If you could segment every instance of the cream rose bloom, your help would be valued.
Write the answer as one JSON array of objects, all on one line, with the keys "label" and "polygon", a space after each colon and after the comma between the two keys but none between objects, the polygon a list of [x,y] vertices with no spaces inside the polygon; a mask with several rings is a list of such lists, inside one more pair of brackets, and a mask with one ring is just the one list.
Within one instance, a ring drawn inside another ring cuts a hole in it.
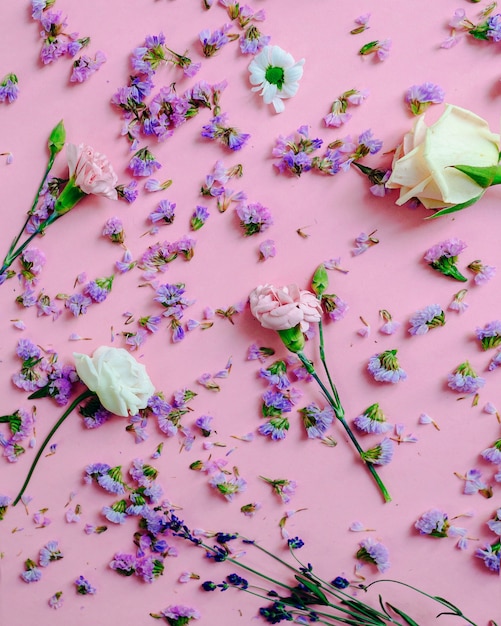
[{"label": "cream rose bloom", "polygon": [[310,323],[320,322],[322,311],[320,303],[313,293],[300,289],[294,284],[278,288],[268,284],[263,286],[259,286],[250,293],[249,300],[252,314],[257,318],[263,327],[277,331],[292,329],[299,324],[302,332],[307,332]]},{"label": "cream rose bloom", "polygon": [[71,144],[67,144],[67,158],[70,178],[75,178],[75,185],[81,189],[85,194],[92,194],[106,197],[110,199],[117,199],[117,194],[116,187],[118,183],[118,179],[107,157],[95,151],[92,147],[82,144],[78,146]]},{"label": "cream rose bloom", "polygon": [[153,394],[155,389],[146,371],[145,366],[137,362],[126,349],[101,346],[95,350],[92,358],[84,354],[74,353],[75,365],[77,373],[80,378],[89,389],[97,394],[102,405],[111,412],[120,416],[136,415],[140,409],[146,408],[148,400]]},{"label": "cream rose bloom", "polygon": [[498,164],[500,136],[491,131],[486,121],[473,113],[453,105],[446,105],[444,112],[432,126],[426,126],[422,115],[417,121],[413,129],[404,136],[402,144],[397,148],[392,165],[392,173],[386,184],[387,189],[400,189],[400,196],[396,204],[401,205],[412,198],[418,198],[427,209],[440,209],[471,201],[483,193],[484,189],[465,174],[451,166],[459,165],[478,166],[492,166]]}]

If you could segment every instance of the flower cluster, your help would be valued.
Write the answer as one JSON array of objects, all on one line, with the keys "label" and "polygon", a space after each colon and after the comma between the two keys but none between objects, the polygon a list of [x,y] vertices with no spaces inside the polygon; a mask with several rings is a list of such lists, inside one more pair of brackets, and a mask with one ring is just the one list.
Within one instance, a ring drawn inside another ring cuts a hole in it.
[{"label": "flower cluster", "polygon": [[459,393],[474,394],[485,385],[485,379],[477,375],[477,374],[468,361],[465,361],[458,366],[452,373],[448,375],[448,385],[450,389]]},{"label": "flower cluster", "polygon": [[0,444],[3,448],[3,455],[10,462],[16,462],[19,458],[26,450],[22,444],[25,439],[29,439],[29,445],[31,445],[34,432],[34,428],[35,416],[33,411],[31,413],[24,409],[20,408],[10,415],[0,416],[0,423],[5,423],[8,427],[8,438],[0,433]]},{"label": "flower cluster", "polygon": [[242,54],[255,54],[269,44],[271,38],[267,35],[262,34],[254,22],[261,22],[265,20],[266,15],[263,9],[255,11],[248,5],[243,5],[233,0],[220,0],[220,5],[225,7],[229,18],[243,31],[239,38],[239,46]]},{"label": "flower cluster", "polygon": [[484,8],[480,13],[480,21],[475,23],[466,17],[466,13],[464,9],[456,9],[453,16],[449,22],[451,30],[451,34],[440,46],[444,48],[451,48],[459,42],[458,34],[463,34],[468,35],[478,40],[494,43],[501,41],[501,13],[492,15],[497,3],[491,3]]},{"label": "flower cluster", "polygon": [[53,398],[59,406],[66,405],[73,391],[73,386],[78,379],[74,365],[63,365],[59,362],[57,353],[53,351],[43,350],[28,339],[20,339],[17,346],[16,353],[22,363],[20,371],[12,376],[12,381],[19,388],[32,393],[37,393],[33,397],[41,397],[48,396]]},{"label": "flower cluster", "polygon": [[386,417],[379,405],[379,403],[374,403],[368,407],[365,411],[354,419],[354,424],[360,431],[371,434],[381,434],[389,432],[393,429],[393,425],[388,422]]},{"label": "flower cluster", "polygon": [[209,123],[202,127],[201,136],[205,138],[218,141],[224,146],[228,148],[232,151],[237,151],[246,145],[250,138],[249,134],[241,132],[238,128],[228,125],[227,122],[228,115],[225,113],[220,113],[212,118]]},{"label": "flower cluster", "polygon": [[430,305],[414,314],[410,319],[410,324],[409,333],[412,335],[422,335],[427,333],[432,328],[436,328],[445,324],[445,315],[440,305],[434,304],[435,305]]},{"label": "flower cluster", "polygon": [[397,356],[397,349],[392,349],[376,354],[370,358],[368,365],[368,370],[377,382],[383,382],[396,383],[407,378],[407,374],[400,366]]},{"label": "flower cluster", "polygon": [[19,92],[18,79],[17,75],[13,73],[9,73],[4,77],[0,83],[0,102],[12,103],[18,98]]},{"label": "flower cluster", "polygon": [[495,320],[487,324],[482,328],[476,328],[476,337],[480,342],[483,350],[487,350],[491,348],[499,347],[501,344],[501,321]]},{"label": "flower cluster", "polygon": [[274,165],[280,173],[286,173],[300,177],[304,172],[313,171],[328,175],[334,175],[341,171],[347,171],[351,165],[369,154],[376,154],[382,147],[382,142],[374,138],[371,130],[365,131],[356,138],[349,136],[331,143],[322,156],[312,156],[323,144],[323,140],[318,138],[310,139],[308,132],[308,127],[304,124],[294,133],[287,136],[279,136],[275,146],[272,151],[272,155],[279,160]]},{"label": "flower cluster", "polygon": [[453,238],[441,242],[431,247],[424,255],[424,260],[434,269],[439,272],[456,280],[463,282],[467,280],[459,271],[456,264],[458,259],[458,255],[466,249],[466,243],[459,239]]},{"label": "flower cluster", "polygon": [[362,561],[375,565],[379,572],[384,573],[389,569],[390,565],[388,549],[380,542],[376,541],[371,538],[366,538],[359,543],[360,547],[356,554],[356,558]]},{"label": "flower cluster", "polygon": [[244,236],[249,236],[266,231],[273,223],[273,218],[269,210],[258,202],[246,204],[242,203],[237,206],[236,211],[240,221],[240,225],[244,232]]},{"label": "flower cluster", "polygon": [[415,523],[415,527],[421,535],[425,535],[438,538],[453,537],[464,537],[466,532],[465,529],[451,525],[448,515],[444,512],[438,509],[431,509],[423,514]]},{"label": "flower cluster", "polygon": [[218,160],[215,164],[211,173],[205,176],[205,180],[201,187],[200,192],[201,196],[208,198],[216,198],[218,212],[223,213],[228,209],[231,203],[242,203],[248,198],[243,191],[235,192],[226,186],[226,183],[233,178],[240,178],[243,174],[243,169],[241,163],[229,168],[225,168],[222,161]]},{"label": "flower cluster", "polygon": [[409,105],[410,109],[414,115],[419,115],[429,108],[430,104],[438,104],[443,102],[445,97],[445,93],[441,87],[433,83],[426,82],[420,85],[412,85],[407,91],[405,95],[405,102]]},{"label": "flower cluster", "polygon": [[70,78],[70,82],[83,83],[92,75],[100,69],[107,59],[104,53],[100,51],[98,51],[93,58],[87,55],[83,55],[74,61],[72,72]]}]

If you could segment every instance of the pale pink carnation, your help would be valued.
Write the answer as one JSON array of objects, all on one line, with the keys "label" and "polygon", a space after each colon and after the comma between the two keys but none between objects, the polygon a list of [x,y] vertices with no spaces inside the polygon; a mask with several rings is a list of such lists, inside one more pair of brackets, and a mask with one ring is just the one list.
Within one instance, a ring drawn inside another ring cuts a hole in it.
[{"label": "pale pink carnation", "polygon": [[299,324],[302,332],[307,332],[310,323],[320,322],[322,311],[320,303],[313,293],[300,289],[294,284],[278,288],[268,284],[260,286],[253,290],[249,297],[251,311],[264,328],[275,330],[285,330],[293,328]]}]

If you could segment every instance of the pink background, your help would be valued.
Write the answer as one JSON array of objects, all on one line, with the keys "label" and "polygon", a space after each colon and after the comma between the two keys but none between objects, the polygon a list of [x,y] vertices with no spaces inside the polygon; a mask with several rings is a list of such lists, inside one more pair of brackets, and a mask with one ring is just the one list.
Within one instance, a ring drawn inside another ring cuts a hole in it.
[{"label": "pink background", "polygon": [[[403,100],[407,87],[429,81],[442,85],[448,102],[473,110],[499,131],[499,45],[464,39],[452,50],[439,49],[454,10],[461,4],[473,20],[484,5],[448,0],[411,2],[253,1],[252,7],[267,10],[261,29],[276,44],[306,61],[298,94],[279,116],[249,89],[247,58],[232,43],[208,60],[202,56],[197,32],[222,26],[229,19],[221,5],[205,12],[199,0],[57,1],[56,7],[68,16],[69,28],[92,40],[86,53],[105,52],[109,61],[85,84],[70,85],[71,60],[63,59],[45,68],[37,61],[41,42],[27,2],[3,0],[1,8],[0,73],[17,72],[21,91],[17,103],[0,105],[0,152],[12,151],[14,163],[0,162],[1,211],[0,248],[2,254],[23,223],[45,165],[47,133],[63,118],[69,143],[88,143],[110,158],[122,183],[129,182],[127,141],[120,136],[120,115],[109,103],[114,92],[128,80],[130,52],[148,35],[164,31],[169,47],[203,63],[196,79],[182,78],[178,70],[163,67],[153,78],[157,89],[174,81],[181,92],[199,79],[230,82],[221,102],[231,124],[252,135],[248,146],[233,154],[199,136],[210,115],[204,110],[163,143],[145,142],[163,165],[157,178],[174,180],[170,190],[153,195],[142,191],[133,205],[89,197],[36,242],[48,257],[39,286],[48,294],[73,293],[76,276],[85,270],[89,278],[109,276],[122,251],[100,235],[105,221],[116,214],[124,223],[127,245],[136,259],[154,242],[189,235],[189,217],[197,204],[206,204],[197,192],[218,158],[227,166],[242,163],[245,175],[231,186],[272,210],[274,225],[265,233],[245,239],[233,208],[220,215],[212,204],[210,221],[193,236],[198,242],[192,262],[173,261],[161,281],[186,283],[187,296],[197,300],[185,315],[200,320],[205,307],[226,308],[245,299],[256,285],[297,283],[307,289],[313,270],[323,261],[338,256],[349,273],[330,272],[331,289],[350,304],[346,319],[325,326],[327,354],[349,421],[374,402],[379,402],[392,422],[401,422],[419,441],[397,445],[392,463],[380,472],[394,499],[385,505],[336,424],[329,432],[340,442],[334,449],[307,439],[294,411],[287,440],[275,443],[259,436],[249,444],[233,438],[258,429],[264,382],[257,377],[259,363],[245,361],[250,343],[275,347],[277,358],[287,356],[273,333],[262,329],[247,309],[235,318],[235,326],[218,317],[211,330],[191,332],[181,344],[172,344],[165,328],[146,342],[135,355],[146,366],[157,389],[169,395],[186,386],[199,393],[184,423],[189,427],[201,414],[212,414],[217,434],[211,439],[227,445],[212,451],[215,458],[233,450],[227,461],[248,481],[247,491],[228,503],[209,487],[205,475],[188,470],[193,460],[209,458],[199,436],[190,452],[180,451],[177,439],[166,439],[162,457],[154,462],[167,498],[184,509],[181,514],[189,525],[208,530],[238,530],[284,556],[288,553],[277,524],[286,510],[306,509],[289,520],[287,530],[307,544],[297,555],[330,580],[341,573],[353,581],[357,543],[368,535],[381,540],[390,550],[391,568],[385,577],[367,565],[359,572],[369,581],[384,577],[402,580],[453,601],[479,626],[500,618],[499,579],[474,557],[475,548],[496,539],[485,523],[500,505],[500,485],[492,483],[495,467],[482,461],[478,453],[499,437],[500,425],[482,410],[488,400],[500,406],[499,371],[485,372],[492,353],[482,352],[474,336],[475,328],[499,317],[499,273],[487,286],[460,285],[426,267],[422,256],[430,246],[452,236],[469,244],[459,261],[461,269],[476,258],[499,268],[500,192],[494,187],[479,204],[453,216],[427,222],[424,208],[396,207],[394,192],[382,199],[371,196],[366,180],[355,170],[327,178],[310,173],[296,179],[277,174],[270,154],[276,139],[305,124],[326,143],[371,128],[390,152],[414,121]],[[196,549],[179,544],[179,558],[167,558],[165,576],[151,585],[117,575],[107,567],[114,553],[133,551],[134,518],[99,535],[85,535],[84,523],[104,524],[101,507],[115,500],[97,487],[82,484],[85,465],[100,462],[127,467],[135,457],[147,460],[164,437],[151,420],[148,441],[136,445],[122,418],[115,418],[97,431],[86,430],[75,413],[56,434],[57,454],[42,459],[29,487],[29,516],[21,505],[9,510],[0,528],[0,620],[2,624],[133,624],[141,626],[153,623],[150,615],[173,603],[198,607],[204,624],[253,624],[260,603],[242,593],[204,594],[195,580],[183,585],[176,581],[183,570],[219,581],[233,568],[207,563]],[[0,394],[2,415],[32,404],[10,381],[20,364],[14,353],[20,336],[57,351],[62,362],[71,362],[73,350],[90,354],[100,345],[124,346],[125,310],[138,317],[159,312],[138,270],[117,277],[110,298],[77,320],[66,311],[55,322],[15,303],[22,289],[16,278],[0,287]],[[472,538],[466,551],[457,550],[454,539],[434,540],[414,532],[415,519],[434,506],[454,517],[472,511],[475,516],[458,520]],[[446,309],[455,292],[465,286],[470,307],[463,316],[446,311],[447,325],[418,338],[408,335],[408,319],[415,311],[435,302]],[[447,374],[466,359],[488,380],[476,407],[447,389]],[[322,119],[333,100],[349,88],[368,89],[371,95],[342,130],[325,128]],[[409,380],[394,386],[376,384],[365,371],[372,354],[396,347]],[[65,557],[47,568],[41,581],[27,586],[20,578],[24,562],[50,540],[57,540]],[[31,449],[14,465],[0,458],[0,494],[15,497],[35,452]],[[430,624],[437,608],[393,586],[384,595],[423,624]],[[148,214],[163,197],[177,203],[176,220],[154,237],[146,235]],[[464,483],[454,475],[477,466],[494,486],[494,498],[462,495]],[[52,400],[37,400],[36,434],[39,443],[62,412]],[[257,476],[295,479],[299,485],[290,505],[283,505]],[[195,383],[200,374],[222,370],[231,355],[234,367],[217,394]],[[394,42],[389,58],[383,62],[356,54],[364,42],[387,38]],[[357,234],[376,230],[380,243],[357,258],[351,254]],[[379,333],[379,309],[387,309],[403,326],[392,338]],[[82,523],[67,524],[63,515],[71,491],[82,508]],[[77,596],[72,582],[82,573],[99,590],[95,596]],[[276,258],[258,262],[258,243],[272,237],[279,249]],[[371,11],[370,31],[350,36],[356,16]],[[239,507],[255,500],[264,505],[252,520],[243,516]],[[37,529],[31,515],[44,507],[53,523]],[[60,589],[66,602],[58,612],[48,608],[47,599]],[[303,386],[302,406],[321,398],[314,386]],[[417,424],[423,411],[438,421],[441,430]],[[375,531],[354,534],[347,529],[357,519]],[[369,338],[360,337],[360,315],[373,327]],[[389,159],[379,155],[363,161],[378,168]],[[64,155],[59,156],[53,173],[66,174]],[[13,329],[14,319],[24,320],[26,331]],[[71,332],[90,340],[70,343]],[[309,343],[306,352],[316,358],[315,342]],[[439,105],[429,112],[433,119],[443,110]],[[460,623],[444,616],[439,623]],[[301,227],[309,238],[297,236]]]}]

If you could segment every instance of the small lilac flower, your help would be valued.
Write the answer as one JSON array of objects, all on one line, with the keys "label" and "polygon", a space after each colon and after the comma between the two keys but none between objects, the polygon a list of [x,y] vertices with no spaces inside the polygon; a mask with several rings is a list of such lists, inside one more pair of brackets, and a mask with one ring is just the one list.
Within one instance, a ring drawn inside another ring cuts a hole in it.
[{"label": "small lilac flower", "polygon": [[259,260],[263,261],[276,256],[276,249],[274,240],[268,239],[264,241],[259,245]]},{"label": "small lilac flower", "polygon": [[103,229],[102,235],[109,238],[112,242],[121,244],[124,242],[125,236],[123,225],[122,221],[117,217],[112,217],[107,220]]},{"label": "small lilac flower", "polygon": [[466,267],[474,273],[474,282],[478,285],[482,285],[488,282],[492,279],[496,272],[496,267],[490,265],[484,264],[479,260],[475,260]]},{"label": "small lilac flower", "polygon": [[162,221],[167,224],[172,224],[174,220],[176,204],[171,202],[167,200],[162,200],[158,205],[156,209],[149,214],[148,218],[152,223],[156,223]]},{"label": "small lilac flower", "polygon": [[445,314],[439,304],[434,304],[428,306],[414,314],[410,319],[411,326],[408,331],[412,335],[422,335],[427,333],[430,328],[434,328],[445,324]]},{"label": "small lilac flower", "polygon": [[108,521],[119,525],[125,523],[127,516],[127,503],[124,499],[116,502],[111,506],[104,506],[102,509],[102,513]]},{"label": "small lilac flower", "polygon": [[368,235],[363,232],[358,235],[355,240],[355,247],[352,251],[353,256],[358,256],[363,253],[371,247],[379,243],[379,239],[375,237],[374,238],[375,230]]},{"label": "small lilac flower", "polygon": [[211,425],[213,417],[209,415],[203,415],[196,420],[195,424],[201,431],[203,436],[206,437],[210,436],[213,431]]},{"label": "small lilac flower", "polygon": [[137,559],[134,555],[123,553],[116,553],[110,563],[110,568],[125,576],[129,576],[135,573],[137,568]]},{"label": "small lilac flower", "polygon": [[101,66],[105,63],[107,59],[104,53],[100,51],[98,51],[93,58],[87,55],[83,55],[74,61],[72,72],[70,78],[70,82],[76,82],[81,83],[85,81],[93,74],[100,69]]},{"label": "small lilac flower", "polygon": [[379,311],[379,314],[382,319],[384,323],[379,330],[382,334],[390,335],[394,334],[400,327],[400,323],[394,320],[391,315],[387,310],[383,309]]},{"label": "small lilac flower", "polygon": [[0,494],[0,520],[1,522],[4,518],[5,514],[7,511],[8,507],[11,503],[11,498],[8,497]]},{"label": "small lilac flower", "polygon": [[125,186],[123,185],[118,185],[116,188],[118,195],[118,197],[124,200],[129,203],[133,203],[137,199],[138,195],[137,185],[137,181],[131,180],[129,184]]},{"label": "small lilac flower", "polygon": [[244,231],[245,236],[250,236],[267,230],[273,223],[273,219],[269,209],[268,209],[259,203],[253,203],[246,205],[242,204],[237,207],[237,214],[240,220],[240,225]]},{"label": "small lilac flower", "polygon": [[483,559],[485,566],[490,570],[496,573],[500,574],[501,564],[501,541],[500,540],[490,545],[485,545],[483,549],[478,548],[475,553],[476,557]]},{"label": "small lilac flower", "polygon": [[255,25],[251,24],[240,37],[239,44],[242,54],[250,54],[254,55],[259,52],[262,48],[270,43],[271,36],[262,34],[260,31]]},{"label": "small lilac flower", "polygon": [[455,311],[458,313],[463,313],[467,309],[469,305],[464,301],[467,291],[466,289],[462,289],[454,295],[453,299],[449,305],[448,309]]},{"label": "small lilac flower", "polygon": [[129,163],[129,167],[132,171],[134,176],[138,176],[145,177],[149,176],[162,166],[161,165],[150,151],[148,148],[142,148],[135,153]]},{"label": "small lilac flower", "polygon": [[[474,468],[467,471],[465,478],[464,476],[465,483],[463,493],[467,495],[475,494],[479,492],[483,494],[483,495],[487,495],[489,491],[489,487],[482,479],[481,481],[482,474],[480,470]],[[492,496],[492,489],[491,494]]]},{"label": "small lilac flower", "polygon": [[482,328],[476,328],[476,337],[481,343],[483,349],[487,350],[494,347],[499,347],[501,344],[501,321],[495,320],[487,324]]},{"label": "small lilac flower", "polygon": [[91,298],[83,294],[74,294],[65,299],[65,307],[76,317],[83,315],[87,312],[88,308],[93,302]]},{"label": "small lilac flower", "polygon": [[82,574],[75,581],[75,585],[77,593],[84,595],[94,595],[97,591]]},{"label": "small lilac flower", "polygon": [[221,472],[212,476],[208,484],[217,489],[220,494],[224,496],[227,501],[233,501],[235,494],[245,491],[247,484],[245,480],[238,476],[229,476]]},{"label": "small lilac flower", "polygon": [[168,607],[161,611],[160,615],[154,615],[154,617],[165,618],[166,621],[173,626],[183,626],[189,623],[190,621],[200,619],[201,615],[195,608],[179,605],[169,605]]},{"label": "small lilac flower", "polygon": [[371,27],[368,24],[372,13],[366,13],[357,17],[354,21],[357,27],[351,30],[349,34],[359,34]]},{"label": "small lilac flower", "polygon": [[501,365],[501,348],[492,358],[489,364],[488,369],[490,371],[492,371]]},{"label": "small lilac flower", "polygon": [[448,386],[454,391],[461,393],[472,394],[477,393],[479,389],[483,387],[485,383],[485,379],[477,375],[475,371],[472,368],[468,361],[466,361],[458,366],[453,373],[448,375]]},{"label": "small lilac flower", "polygon": [[393,455],[393,443],[390,438],[384,437],[382,441],[378,444],[361,453],[362,460],[375,465],[385,465],[391,462]]},{"label": "small lilac flower", "polygon": [[219,141],[231,150],[236,151],[240,150],[247,143],[250,138],[249,134],[243,133],[236,128],[232,127],[226,125],[227,118],[227,114],[223,113],[212,118],[209,124],[203,126],[201,134],[202,137]]},{"label": "small lilac flower", "polygon": [[368,370],[377,382],[382,382],[396,383],[402,380],[406,380],[407,376],[406,372],[400,367],[397,357],[397,350],[393,349],[377,354],[370,358],[368,365]]},{"label": "small lilac flower", "polygon": [[432,268],[446,276],[465,283],[467,280],[458,270],[456,264],[458,259],[458,255],[467,247],[465,242],[456,238],[451,238],[433,246],[424,254],[424,259]]},{"label": "small lilac flower", "polygon": [[125,486],[122,475],[121,466],[116,466],[116,467],[105,469],[104,468],[97,474],[96,479],[97,483],[104,489],[110,493],[120,495],[125,493]]},{"label": "small lilac flower", "polygon": [[322,410],[316,403],[312,403],[304,408],[299,410],[302,418],[303,424],[307,432],[308,438],[323,438],[327,430],[334,420],[334,412],[331,407],[326,407]]},{"label": "small lilac flower", "polygon": [[440,429],[436,421],[429,416],[429,415],[425,413],[421,413],[418,419],[418,423],[424,425],[433,424],[433,425],[437,430],[441,430]]},{"label": "small lilac flower", "polygon": [[338,321],[344,318],[349,309],[349,305],[343,300],[335,294],[322,294],[321,303],[323,309],[328,316],[331,321]]},{"label": "small lilac flower", "polygon": [[48,603],[50,607],[54,609],[58,609],[62,607],[64,602],[62,597],[63,593],[62,591],[58,591],[49,598]]},{"label": "small lilac flower", "polygon": [[261,435],[265,436],[269,436],[272,440],[277,441],[285,439],[288,430],[290,425],[287,417],[278,416],[270,419],[266,422],[259,426],[258,431]]},{"label": "small lilac flower", "polygon": [[28,558],[25,562],[25,571],[20,575],[23,581],[28,583],[37,582],[42,578],[42,571],[36,566],[35,562]]},{"label": "small lilac flower", "polygon": [[494,517],[487,522],[487,524],[490,530],[499,536],[501,536],[501,508],[498,508],[494,515]]},{"label": "small lilac flower", "polygon": [[370,406],[360,415],[354,419],[354,423],[357,428],[363,432],[368,433],[383,434],[393,429],[393,425],[387,422],[386,416],[385,416],[378,403],[375,403]]},{"label": "small lilac flower", "polygon": [[388,549],[380,542],[379,542],[369,537],[359,543],[360,547],[356,554],[356,558],[361,561],[367,562],[375,565],[380,572],[383,573],[389,569],[390,565]]},{"label": "small lilac flower", "polygon": [[438,509],[431,509],[422,515],[415,523],[415,528],[422,534],[440,538],[448,536],[448,532],[451,527],[446,513]]},{"label": "small lilac flower", "polygon": [[270,479],[263,476],[259,477],[272,487],[274,493],[279,496],[283,503],[286,504],[290,502],[291,497],[295,494],[297,486],[297,482],[293,480],[285,479]]},{"label": "small lilac flower", "polygon": [[50,562],[62,559],[63,555],[59,548],[58,541],[50,541],[40,550],[39,557],[39,565],[42,567],[47,567]]},{"label": "small lilac flower", "polygon": [[240,511],[247,517],[253,517],[257,511],[261,509],[262,505],[258,502],[254,502],[256,503],[251,503],[244,505],[240,508]]},{"label": "small lilac flower", "polygon": [[497,465],[501,465],[501,439],[499,439],[493,443],[492,446],[482,451],[481,455],[485,460]]},{"label": "small lilac flower", "polygon": [[414,115],[419,115],[425,111],[431,104],[438,104],[443,102],[445,97],[445,91],[439,86],[430,82],[426,82],[420,85],[414,85],[407,90],[405,97],[405,101],[409,106]]},{"label": "small lilac flower", "polygon": [[206,222],[210,215],[209,210],[203,206],[197,205],[197,206],[191,217],[190,222],[191,229],[195,231],[200,229]]},{"label": "small lilac flower", "polygon": [[234,34],[226,34],[231,30],[232,26],[231,24],[224,24],[222,27],[211,32],[209,29],[205,29],[200,32],[198,36],[201,44],[204,56],[208,57],[212,56],[225,45],[238,38],[238,35]]},{"label": "small lilac flower", "polygon": [[18,98],[19,92],[18,81],[18,77],[13,73],[9,73],[4,77],[0,83],[0,102],[5,102],[12,103]]},{"label": "small lilac flower", "polygon": [[389,55],[389,52],[391,48],[392,42],[389,38],[384,40],[378,40],[372,41],[366,44],[360,48],[359,53],[360,55],[365,56],[375,53],[377,57],[380,61],[384,61]]}]

